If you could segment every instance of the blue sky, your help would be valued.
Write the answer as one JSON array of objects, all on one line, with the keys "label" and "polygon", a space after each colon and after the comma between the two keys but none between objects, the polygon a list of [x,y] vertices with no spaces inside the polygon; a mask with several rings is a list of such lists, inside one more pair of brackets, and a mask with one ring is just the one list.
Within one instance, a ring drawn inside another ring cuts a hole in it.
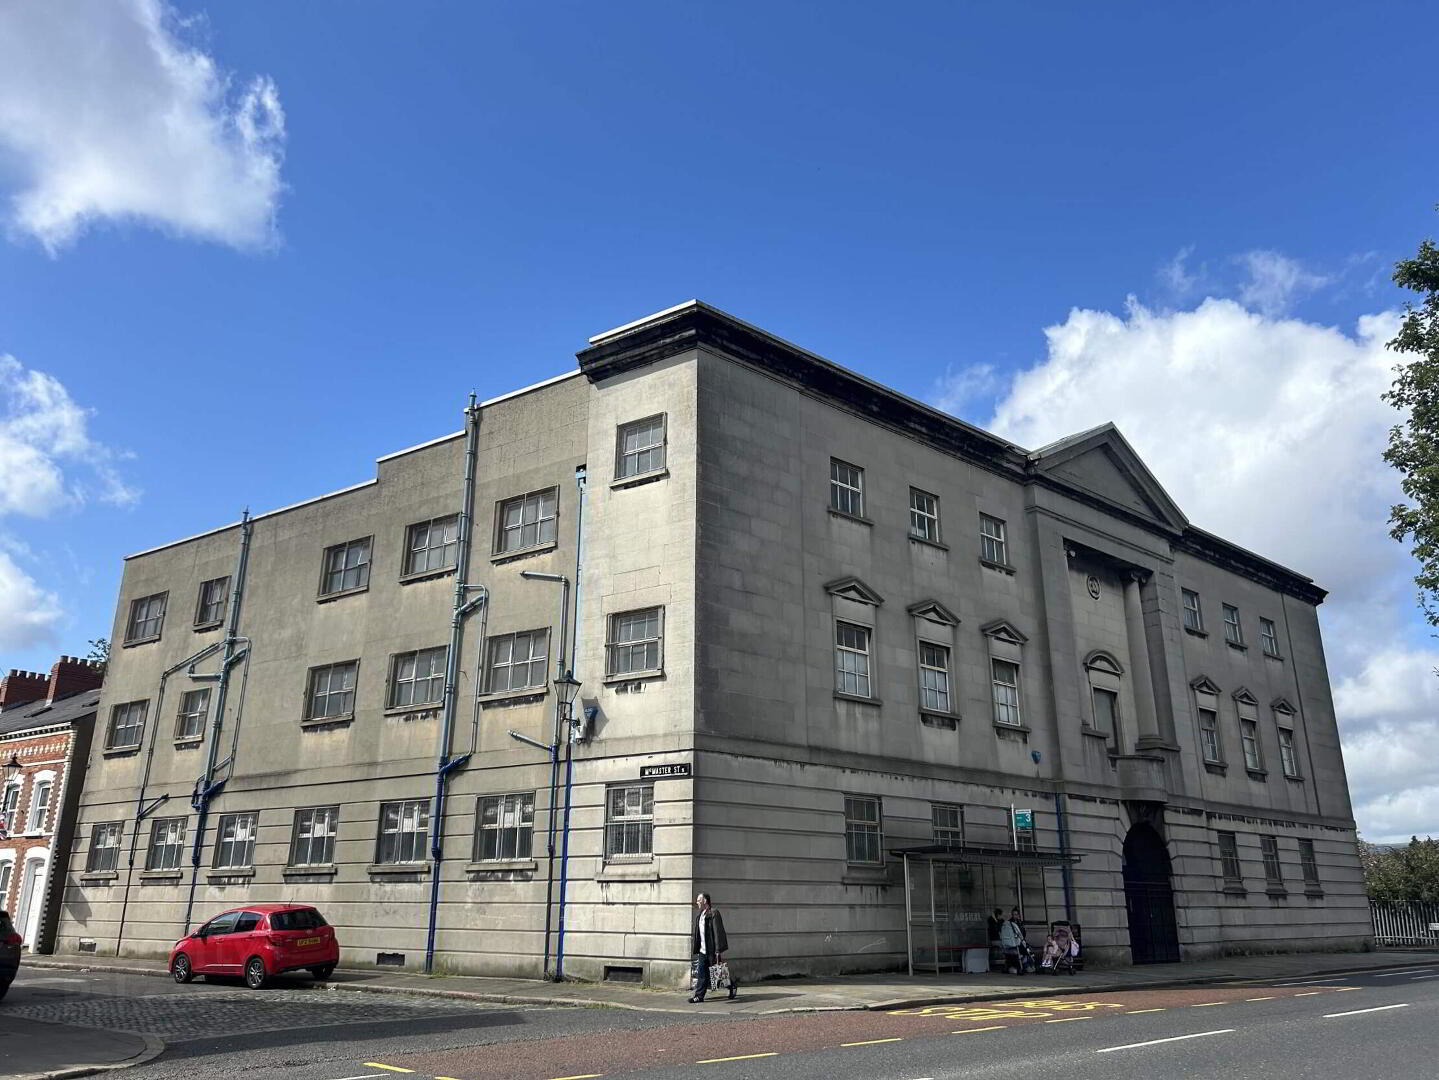
[{"label": "blue sky", "polygon": [[[262,2],[67,1],[0,11],[0,352],[12,443],[10,499],[0,503],[0,667],[42,667],[109,631],[123,554],[369,478],[375,456],[456,429],[466,393],[492,395],[568,369],[588,335],[695,295],[905,391],[1032,443],[1114,417],[1196,521],[1309,572],[1337,591],[1324,616],[1352,771],[1371,836],[1439,830],[1439,771],[1392,779],[1395,739],[1433,744],[1432,642],[1414,618],[1403,553],[1378,550],[1393,482],[1373,460],[1391,418],[1380,405],[1392,264],[1435,231],[1439,157],[1431,66],[1439,13],[1426,4],[945,4]],[[1276,464],[1338,431],[1335,468],[1356,470],[1337,492]],[[1199,433],[1219,454],[1198,468],[1173,445],[1199,403]],[[1322,521],[1363,523],[1363,545],[1325,545]],[[22,469],[48,463],[59,484],[21,484]]]}]

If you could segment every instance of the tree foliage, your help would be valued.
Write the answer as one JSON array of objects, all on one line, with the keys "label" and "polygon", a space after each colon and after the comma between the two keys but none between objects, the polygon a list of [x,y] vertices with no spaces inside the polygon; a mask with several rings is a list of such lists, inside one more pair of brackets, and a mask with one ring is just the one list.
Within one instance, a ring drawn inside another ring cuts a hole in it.
[{"label": "tree foliage", "polygon": [[110,650],[110,644],[108,639],[102,637],[88,641],[90,649],[86,659],[99,661],[103,663],[108,662]]},{"label": "tree foliage", "polygon": [[1439,841],[1431,837],[1423,840],[1414,837],[1406,846],[1379,846],[1359,840],[1359,854],[1368,896],[1374,900],[1439,902]]},{"label": "tree foliage", "polygon": [[1392,280],[1422,297],[1418,306],[1410,305],[1400,330],[1388,347],[1413,358],[1397,366],[1395,382],[1384,398],[1407,418],[1392,428],[1384,460],[1401,473],[1401,488],[1411,502],[1394,505],[1390,513],[1391,536],[1400,543],[1409,542],[1421,569],[1414,581],[1420,587],[1419,602],[1430,625],[1439,625],[1439,248],[1430,240],[1422,242],[1415,257],[1398,262]]}]

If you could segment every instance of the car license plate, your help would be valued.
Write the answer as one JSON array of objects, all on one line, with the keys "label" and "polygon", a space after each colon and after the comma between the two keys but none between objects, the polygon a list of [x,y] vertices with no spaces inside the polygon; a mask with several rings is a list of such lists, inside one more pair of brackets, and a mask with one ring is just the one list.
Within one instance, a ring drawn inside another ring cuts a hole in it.
[{"label": "car license plate", "polygon": [[299,939],[296,943],[297,947],[307,947],[321,944],[321,937],[309,937],[307,938]]}]

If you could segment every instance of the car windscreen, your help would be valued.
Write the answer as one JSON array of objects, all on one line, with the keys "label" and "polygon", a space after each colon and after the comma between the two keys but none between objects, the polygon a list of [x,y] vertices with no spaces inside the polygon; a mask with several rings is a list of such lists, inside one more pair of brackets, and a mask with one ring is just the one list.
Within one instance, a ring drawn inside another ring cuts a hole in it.
[{"label": "car windscreen", "polygon": [[279,931],[296,930],[308,930],[326,926],[326,922],[319,912],[314,909],[295,909],[291,910],[271,913],[269,917],[271,929]]}]

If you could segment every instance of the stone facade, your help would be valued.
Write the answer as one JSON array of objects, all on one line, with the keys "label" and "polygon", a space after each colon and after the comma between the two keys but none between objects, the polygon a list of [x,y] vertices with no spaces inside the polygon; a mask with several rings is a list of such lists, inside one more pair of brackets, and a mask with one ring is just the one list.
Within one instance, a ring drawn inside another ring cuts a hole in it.
[{"label": "stone facade", "polygon": [[[114,641],[67,896],[62,947],[160,957],[189,921],[250,901],[315,902],[338,927],[346,963],[424,964],[433,881],[435,969],[540,976],[610,977],[676,984],[687,972],[689,902],[697,888],[715,893],[748,976],[900,967],[907,951],[903,863],[890,853],[944,839],[972,847],[1009,847],[1011,807],[1033,810],[1033,846],[1078,857],[1073,871],[989,872],[987,897],[1023,899],[1032,924],[1066,916],[1081,924],[1091,959],[1122,964],[1140,956],[1125,912],[1157,849],[1173,899],[1173,944],[1186,957],[1236,950],[1362,946],[1370,932],[1316,611],[1324,593],[1307,579],[1192,527],[1112,426],[1029,453],[698,303],[690,303],[600,336],[580,353],[581,371],[486,403],[478,411],[473,551],[465,596],[488,598],[463,621],[453,738],[442,746],[443,705],[413,680],[413,665],[448,642],[456,592],[452,566],[414,571],[415,526],[456,514],[464,500],[465,432],[380,459],[374,481],[253,519],[227,714],[195,721],[192,692],[214,684],[218,654],[182,663],[227,635],[209,582],[236,577],[242,528],[233,525],[127,559]],[[560,726],[552,679],[570,625],[583,739],[546,752]],[[436,764],[460,756],[447,779],[441,860],[409,826],[435,803]],[[115,865],[89,859],[91,838],[113,828],[123,840]],[[215,783],[203,832],[192,796],[203,776]],[[1186,627],[1185,590],[1200,597],[1203,623]],[[1235,607],[1242,640],[1226,641],[1223,604]],[[832,495],[834,477],[863,493]]]}]

